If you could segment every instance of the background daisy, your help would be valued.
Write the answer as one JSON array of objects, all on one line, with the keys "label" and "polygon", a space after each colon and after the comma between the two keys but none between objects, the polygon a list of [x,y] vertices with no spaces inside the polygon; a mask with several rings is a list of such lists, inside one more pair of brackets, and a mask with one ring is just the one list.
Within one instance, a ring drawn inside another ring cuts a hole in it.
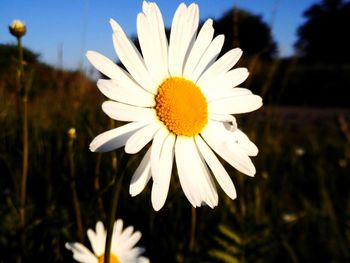
[{"label": "background daisy", "polygon": [[[141,233],[138,231],[134,232],[132,225],[123,230],[123,221],[119,218],[114,224],[111,248],[110,263],[145,263],[149,262],[148,258],[140,256],[144,251],[144,249],[140,247],[135,247],[135,244],[141,239]],[[88,229],[87,234],[92,248],[92,252],[82,244],[77,242],[72,242],[66,243],[65,247],[73,252],[73,257],[76,261],[84,263],[99,263],[104,262],[104,256],[106,237],[106,231],[102,222],[98,220],[95,231]]]}]

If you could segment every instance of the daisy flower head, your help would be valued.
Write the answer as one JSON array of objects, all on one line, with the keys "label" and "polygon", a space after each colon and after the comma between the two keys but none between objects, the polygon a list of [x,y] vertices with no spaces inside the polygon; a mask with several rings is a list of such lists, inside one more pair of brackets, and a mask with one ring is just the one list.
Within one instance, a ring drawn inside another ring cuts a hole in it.
[{"label": "daisy flower head", "polygon": [[113,31],[113,43],[116,52],[126,71],[101,54],[91,51],[87,51],[87,58],[96,68],[110,79],[100,79],[97,83],[98,88],[110,100],[103,103],[102,109],[111,118],[129,123],[98,135],[89,145],[92,151],[104,152],[125,146],[125,153],[136,154],[150,142],[152,143],[132,177],[129,191],[132,196],[139,195],[152,177],[151,199],[154,210],[163,208],[168,193],[173,164],[175,162],[180,182],[185,195],[191,204],[196,207],[206,204],[214,208],[218,203],[218,195],[213,177],[228,196],[232,199],[236,198],[236,191],[230,177],[216,155],[218,155],[236,169],[250,176],[255,175],[255,168],[249,156],[256,156],[259,150],[237,126],[234,115],[253,111],[262,106],[262,98],[239,86],[248,76],[247,68],[232,68],[243,54],[239,48],[232,49],[217,59],[224,42],[224,35],[214,36],[213,20],[208,19],[199,30],[199,10],[196,4],[186,5],[181,3],[175,13],[172,21],[170,39],[166,37],[163,19],[157,4],[143,1],[142,11],[137,15],[137,33],[141,51],[139,51],[117,22],[111,19],[110,23]]},{"label": "daisy flower head", "polygon": [[[110,263],[149,263],[149,259],[140,255],[144,252],[144,249],[140,247],[134,247],[141,237],[141,233],[138,231],[134,232],[134,229],[131,225],[123,230],[123,221],[119,218],[114,224],[111,247]],[[104,257],[106,237],[106,231],[102,222],[97,222],[95,231],[88,229],[87,233],[93,252],[92,252],[82,244],[77,242],[69,242],[65,244],[66,248],[73,252],[73,258],[77,261],[83,263],[104,263]]]}]

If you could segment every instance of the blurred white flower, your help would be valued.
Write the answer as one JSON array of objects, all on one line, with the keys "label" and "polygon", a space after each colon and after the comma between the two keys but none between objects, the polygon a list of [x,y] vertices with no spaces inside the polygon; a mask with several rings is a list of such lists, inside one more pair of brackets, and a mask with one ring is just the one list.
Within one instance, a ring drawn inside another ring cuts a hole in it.
[{"label": "blurred white flower", "polygon": [[345,168],[347,165],[348,164],[346,159],[340,159],[338,162],[338,163],[341,168]]},{"label": "blurred white flower", "polygon": [[[141,233],[138,231],[134,232],[132,225],[123,230],[123,221],[119,218],[114,224],[111,247],[110,263],[149,263],[149,259],[140,255],[144,252],[144,249],[140,247],[134,247],[141,237]],[[73,258],[77,261],[83,263],[104,263],[104,254],[106,238],[106,231],[101,220],[96,225],[96,230],[89,229],[87,233],[90,241],[93,252],[92,252],[82,244],[77,242],[69,242],[65,244],[66,248],[73,252]]]},{"label": "blurred white flower", "polygon": [[301,147],[296,147],[295,152],[296,155],[299,156],[303,156],[305,154],[305,150]]},{"label": "blurred white flower", "polygon": [[287,213],[283,214],[282,218],[284,222],[289,223],[294,222],[298,219],[298,215],[297,215],[293,213]]}]

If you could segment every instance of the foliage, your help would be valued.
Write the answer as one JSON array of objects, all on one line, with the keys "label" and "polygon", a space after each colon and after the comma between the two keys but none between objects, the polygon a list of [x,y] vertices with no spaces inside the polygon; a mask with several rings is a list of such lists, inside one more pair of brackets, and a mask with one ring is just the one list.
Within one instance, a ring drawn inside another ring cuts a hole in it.
[{"label": "foliage", "polygon": [[227,203],[226,208],[228,208],[229,213],[229,218],[224,223],[218,224],[218,232],[214,237],[213,248],[209,250],[209,255],[213,258],[215,262],[225,262],[229,263],[234,262],[267,262],[272,259],[271,255],[276,246],[272,233],[271,235],[272,230],[268,225],[258,224],[249,221],[250,217],[244,218],[240,217],[233,207],[232,203]]},{"label": "foliage", "polygon": [[[261,17],[244,10],[235,7],[227,12],[219,19],[214,22],[215,34],[225,34],[225,41],[223,49],[223,52],[236,47],[240,47],[244,52],[245,56],[250,56],[258,54],[263,58],[272,58],[276,53],[277,49],[277,45],[272,36],[269,25],[264,22]],[[259,38],[259,42],[255,40]]]},{"label": "foliage", "polygon": [[[51,92],[51,90],[60,89],[62,93],[73,85],[80,86],[79,82],[83,81],[88,88],[94,87],[96,85],[91,81],[89,80],[78,71],[69,71],[61,69],[56,69],[44,63],[39,60],[40,56],[28,49],[24,48],[24,66],[27,79],[34,77],[32,85],[36,89],[29,89],[29,97],[33,98],[38,94],[44,92]],[[9,91],[16,92],[15,82],[16,84],[16,68],[18,64],[16,46],[0,44],[0,87],[2,87]]]},{"label": "foliage", "polygon": [[265,103],[271,104],[323,107],[349,107],[348,97],[350,84],[350,63],[338,64],[309,62],[307,63],[296,57],[290,58],[278,59],[271,61],[258,60],[253,67],[251,61],[240,62],[242,66],[248,67],[250,73],[250,77],[244,85],[256,93],[263,94]]},{"label": "foliage", "polygon": [[[0,44],[0,69],[2,70],[8,67],[15,62],[15,58],[17,57],[18,50],[16,45],[2,44]],[[24,60],[28,63],[32,64],[33,63],[38,63],[39,55],[28,49],[24,48],[23,54]]]},{"label": "foliage", "polygon": [[298,40],[295,45],[296,48],[300,55],[309,61],[334,62],[332,63],[346,62],[350,62],[350,52],[349,48],[350,44],[350,39],[346,37],[347,33],[346,25],[350,25],[350,2],[341,0],[324,0],[319,3],[314,4],[304,12],[304,17],[307,19],[305,23],[298,28]]}]

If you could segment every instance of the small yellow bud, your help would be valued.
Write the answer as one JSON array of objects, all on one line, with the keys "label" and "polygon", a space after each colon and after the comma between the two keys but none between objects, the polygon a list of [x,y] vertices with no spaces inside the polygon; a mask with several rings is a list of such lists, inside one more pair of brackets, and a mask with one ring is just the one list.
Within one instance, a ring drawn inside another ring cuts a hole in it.
[{"label": "small yellow bud", "polygon": [[70,128],[68,131],[68,138],[71,140],[75,140],[76,138],[76,129],[74,128]]},{"label": "small yellow bud", "polygon": [[18,20],[14,20],[10,26],[9,25],[9,30],[12,35],[18,38],[19,38],[25,35],[26,31],[26,27],[24,23],[22,21]]}]

